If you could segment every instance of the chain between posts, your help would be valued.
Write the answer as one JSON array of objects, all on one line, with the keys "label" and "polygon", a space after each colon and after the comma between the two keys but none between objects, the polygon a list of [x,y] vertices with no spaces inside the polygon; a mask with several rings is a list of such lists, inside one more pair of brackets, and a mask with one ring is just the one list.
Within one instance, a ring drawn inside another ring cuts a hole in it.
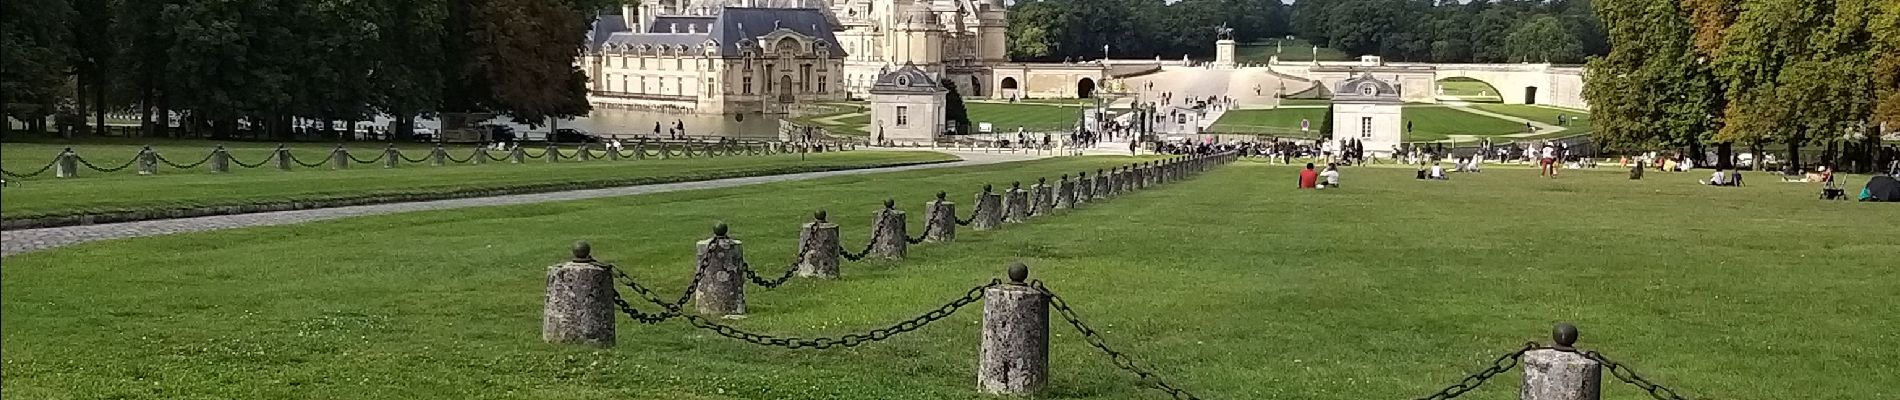
[{"label": "chain between posts", "polygon": [[1600,363],[1606,369],[1610,371],[1611,375],[1624,382],[1643,390],[1656,400],[1688,400],[1670,388],[1654,383],[1639,375],[1628,367],[1610,359],[1596,351],[1587,351],[1579,352],[1575,349],[1557,349],[1561,351],[1565,351],[1580,354],[1587,358]]},{"label": "chain between posts", "polygon": [[873,226],[871,239],[864,247],[864,249],[854,254],[840,246],[837,250],[841,256],[848,260],[853,262],[860,261],[867,256],[881,237],[883,221],[880,217],[877,224]]},{"label": "chain between posts", "polygon": [[[495,162],[504,162],[508,160],[506,156],[499,157],[495,156],[490,152],[485,151],[481,153],[483,157]],[[471,154],[470,158],[472,159],[475,155]],[[524,153],[525,156],[525,150]]]},{"label": "chain between posts", "polygon": [[1520,349],[1502,355],[1492,361],[1488,367],[1434,393],[1415,400],[1442,400],[1455,398],[1476,389],[1497,375],[1508,371],[1518,366],[1522,356],[1528,351],[1548,348],[1534,342],[1528,342]]},{"label": "chain between posts", "polygon": [[1140,366],[1129,356],[1108,346],[1099,333],[1083,322],[1074,310],[1058,295],[1044,286],[1040,280],[1032,280],[1029,286],[1049,297],[1050,303],[1066,321],[1076,328],[1088,344],[1106,354],[1116,367],[1137,375],[1143,384],[1167,394],[1174,399],[1201,399],[1186,390],[1172,385],[1153,372]]},{"label": "chain between posts", "polygon": [[468,157],[458,160],[451,155],[447,151],[443,151],[443,156],[446,161],[457,164],[462,164],[467,163],[473,160],[476,155],[472,152]]},{"label": "chain between posts", "polygon": [[11,177],[23,179],[37,176],[43,174],[55,166],[58,162],[57,156],[56,158],[41,168],[34,172],[25,174],[21,174],[10,172],[0,169],[0,174]]},{"label": "chain between posts", "polygon": [[399,151],[395,152],[398,158],[405,162],[412,163],[421,163],[429,161],[428,156],[423,156],[425,157],[415,159],[411,159],[405,156]]},{"label": "chain between posts", "polygon": [[797,337],[781,337],[750,332],[726,325],[720,324],[710,319],[694,315],[681,315],[696,328],[708,330],[726,337],[764,346],[780,347],[788,349],[828,349],[834,347],[853,347],[866,343],[881,341],[905,333],[920,329],[936,321],[947,318],[965,306],[976,302],[983,298],[984,290],[1001,284],[1000,280],[993,280],[987,284],[974,287],[956,299],[924,314],[883,328],[874,329],[862,334],[854,333],[836,337],[824,337],[808,339]]},{"label": "chain between posts", "polygon": [[159,162],[178,169],[189,169],[198,167],[210,161],[214,157],[215,153],[208,154],[202,159],[196,162],[187,164],[181,164],[175,163],[166,158],[161,153],[153,152],[154,156]]},{"label": "chain between posts", "polygon": [[620,280],[622,285],[626,286],[638,294],[646,301],[664,308],[661,312],[652,314],[641,312],[633,307],[621,297],[618,291],[614,291],[616,305],[625,313],[637,321],[646,324],[656,324],[683,315],[682,309],[695,292],[704,275],[705,261],[702,257],[692,279],[677,299],[669,301],[660,298],[650,289],[640,284],[630,276],[616,266],[597,262],[593,264],[613,271]]},{"label": "chain between posts", "polygon": [[543,151],[541,155],[533,155],[529,153],[524,149],[520,151],[524,157],[531,159],[542,159],[548,155],[546,150]]},{"label": "chain between posts", "polygon": [[970,218],[966,219],[956,219],[955,222],[958,226],[967,226],[974,222],[982,213],[983,201],[979,200],[972,208],[972,213]]},{"label": "chain between posts", "polygon": [[124,164],[114,168],[101,168],[89,162],[82,157],[75,154],[73,157],[78,163],[92,170],[104,173],[114,173],[126,169],[138,161],[137,156],[129,160]]},{"label": "chain between posts", "polygon": [[245,168],[258,168],[267,164],[271,159],[275,157],[275,152],[270,156],[268,156],[264,159],[254,164],[245,163],[235,157],[227,152],[227,159],[239,166]]},{"label": "chain between posts", "polygon": [[803,262],[808,250],[801,250],[795,255],[794,259],[782,274],[777,278],[768,280],[760,277],[752,267],[747,263],[742,264],[747,278],[754,284],[770,289],[774,289],[788,282],[795,274],[799,265]]},{"label": "chain between posts", "polygon": [[379,152],[380,154],[374,159],[365,160],[358,158],[353,154],[346,152],[343,153],[352,161],[359,164],[373,164],[381,161],[388,156],[387,152]]},{"label": "chain between posts", "polygon": [[293,153],[285,152],[290,155],[289,159],[294,163],[303,167],[310,168],[318,168],[323,166],[332,160],[337,155],[333,150],[329,155],[322,160],[315,163],[305,163],[297,158]]}]

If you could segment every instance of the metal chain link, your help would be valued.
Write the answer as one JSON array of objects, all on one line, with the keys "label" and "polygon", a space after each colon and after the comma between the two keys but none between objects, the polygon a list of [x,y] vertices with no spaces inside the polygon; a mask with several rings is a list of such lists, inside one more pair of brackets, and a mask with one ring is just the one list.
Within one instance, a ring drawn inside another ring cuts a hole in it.
[{"label": "metal chain link", "polygon": [[58,161],[57,156],[55,159],[33,173],[23,174],[8,172],[3,169],[0,169],[0,174],[11,177],[22,179],[31,178],[43,174],[54,167]]},{"label": "metal chain link", "polygon": [[1030,287],[1048,296],[1052,307],[1056,309],[1060,315],[1076,329],[1089,344],[1107,355],[1115,366],[1123,370],[1136,374],[1141,382],[1152,388],[1163,392],[1175,399],[1201,399],[1184,389],[1178,388],[1169,383],[1153,372],[1139,365],[1127,355],[1108,346],[1099,333],[1084,323],[1074,310],[1059,296],[1044,286],[1040,280],[1034,280],[1029,283]]},{"label": "metal chain link", "polygon": [[984,201],[980,200],[972,208],[972,213],[969,219],[956,219],[955,222],[958,226],[969,226],[977,218],[982,214],[983,206]]},{"label": "metal chain link", "polygon": [[101,168],[89,162],[81,156],[75,154],[73,157],[78,163],[92,170],[104,173],[114,173],[125,169],[137,162],[138,157],[131,158],[124,164],[114,168]]},{"label": "metal chain link", "polygon": [[396,154],[399,159],[405,162],[412,163],[421,163],[429,161],[429,156],[425,156],[421,158],[415,159],[411,159],[405,156],[399,151],[397,151]]},{"label": "metal chain link", "polygon": [[233,155],[227,152],[227,160],[243,168],[257,168],[265,165],[276,155],[273,151],[273,155],[269,156],[257,163],[253,164],[245,163],[239,160]]},{"label": "metal chain link", "polygon": [[445,150],[443,156],[445,160],[456,164],[460,164],[467,163],[473,160],[476,155],[472,152],[469,156],[462,159],[458,160]]},{"label": "metal chain link", "polygon": [[743,264],[746,277],[753,283],[767,289],[774,289],[783,285],[789,281],[795,274],[805,254],[801,252],[796,260],[791,263],[781,275],[773,279],[767,279],[760,277],[754,269],[748,264]]},{"label": "metal chain link", "polygon": [[530,154],[525,150],[520,150],[524,157],[531,159],[542,159],[548,155],[546,150],[543,151],[541,155],[534,155]]},{"label": "metal chain link", "polygon": [[387,152],[378,152],[379,154],[376,158],[368,160],[359,159],[353,154],[346,151],[344,153],[350,160],[359,164],[372,164],[380,162],[389,155]]},{"label": "metal chain link", "polygon": [[321,161],[314,163],[305,163],[298,159],[293,153],[285,152],[290,155],[290,160],[296,164],[308,168],[316,168],[321,167],[331,161],[335,158],[336,152],[333,151],[327,154],[329,155]]},{"label": "metal chain link", "polygon": [[[1645,391],[1653,398],[1659,400],[1688,400],[1670,388],[1654,383],[1639,375],[1630,368],[1610,359],[1596,351],[1586,351],[1581,354],[1587,358],[1598,362],[1615,377],[1622,381]],[[1567,350],[1559,349],[1560,351],[1577,352],[1573,349]]]},{"label": "metal chain link", "polygon": [[749,332],[715,322],[710,319],[694,315],[681,316],[697,328],[709,330],[722,336],[764,346],[780,347],[790,349],[827,349],[838,346],[852,347],[867,343],[885,340],[900,334],[918,330],[936,321],[944,319],[952,315],[963,307],[976,302],[984,296],[984,290],[1001,284],[1000,280],[992,280],[989,284],[973,287],[961,297],[914,318],[861,334],[854,333],[836,337],[824,337],[809,339],[794,337],[780,337]]},{"label": "metal chain link", "polygon": [[873,234],[870,241],[864,247],[864,249],[854,254],[846,250],[841,245],[837,250],[841,256],[850,261],[860,261],[867,256],[881,237],[882,233],[882,219],[879,219],[879,223],[873,227]]},{"label": "metal chain link", "polygon": [[1424,397],[1417,398],[1417,400],[1442,400],[1455,398],[1479,387],[1495,376],[1517,367],[1523,354],[1532,350],[1545,349],[1539,344],[1532,341],[1515,351],[1504,354],[1493,360],[1488,367],[1434,393]]},{"label": "metal chain link", "polygon": [[160,162],[178,169],[188,169],[195,168],[204,164],[211,160],[215,154],[208,154],[202,159],[196,162],[187,164],[181,164],[175,163],[162,156],[162,154],[154,152],[154,157]]},{"label": "metal chain link", "polygon": [[[493,152],[484,151],[480,153],[484,156],[483,157],[487,158],[491,161],[498,162],[504,162],[508,160],[507,156],[498,157],[493,155]],[[471,159],[475,156],[472,153],[470,157]],[[525,150],[524,153],[525,156]]]}]

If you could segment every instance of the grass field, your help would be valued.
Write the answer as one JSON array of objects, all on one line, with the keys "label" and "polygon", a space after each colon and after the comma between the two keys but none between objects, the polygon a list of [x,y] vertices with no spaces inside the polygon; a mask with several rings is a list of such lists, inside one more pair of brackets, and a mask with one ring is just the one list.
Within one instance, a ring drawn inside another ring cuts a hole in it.
[{"label": "grass field", "polygon": [[[1269,39],[1262,41],[1237,45],[1235,56],[1238,62],[1247,63],[1267,63],[1278,49],[1281,62],[1311,61],[1315,59],[1315,53],[1313,47],[1309,42],[1298,39]],[[1352,59],[1351,55],[1329,47],[1320,47],[1317,53],[1317,58],[1322,61],[1344,61]],[[1281,42],[1278,48],[1276,42]]]},{"label": "grass field", "polygon": [[1332,104],[1332,100],[1326,99],[1283,99],[1279,102],[1281,106],[1322,106]]},{"label": "grass field", "polygon": [[1517,123],[1440,106],[1426,105],[1413,105],[1404,107],[1402,119],[1412,130],[1404,135],[1405,141],[1436,141],[1449,139],[1451,135],[1496,136],[1526,132],[1524,126]]},{"label": "grass field", "polygon": [[[760,332],[809,337],[860,332],[921,314],[1000,274],[1005,264],[1020,259],[1118,347],[1181,386],[1207,398],[1298,399],[1414,398],[1438,390],[1527,341],[1546,341],[1551,323],[1570,320],[1583,328],[1581,344],[1627,364],[1645,376],[1696,399],[1875,399],[1892,393],[1899,327],[1900,275],[1888,265],[1896,246],[1882,233],[1900,212],[1889,205],[1815,201],[1811,185],[1765,183],[1745,188],[1697,187],[1694,174],[1658,174],[1632,182],[1617,172],[1571,172],[1549,181],[1526,169],[1498,168],[1446,182],[1420,182],[1401,168],[1348,169],[1345,190],[1293,191],[1293,168],[1242,163],[1190,180],[995,232],[962,232],[956,244],[916,246],[905,263],[847,263],[839,281],[800,280],[773,292],[748,287],[750,318],[730,323]],[[593,240],[596,256],[667,292],[677,290],[691,274],[692,245],[716,219],[731,222],[753,265],[772,271],[791,259],[797,228],[811,208],[829,207],[848,244],[861,244],[877,201],[892,196],[913,213],[931,192],[950,189],[961,202],[979,185],[1092,169],[1113,159],[1069,159],[549,204],[442,211],[98,243],[4,259],[4,397],[41,399],[317,398],[636,399],[981,399],[972,386],[979,306],[907,335],[850,349],[781,351],[733,341],[676,321],[651,327],[621,320],[619,346],[609,350],[544,345],[537,336],[546,266],[563,260],[572,240]],[[1158,399],[1054,320],[1048,399]],[[1462,399],[1515,399],[1515,370]],[[1648,398],[1605,374],[1605,400]]]},{"label": "grass field", "polygon": [[[492,161],[485,165],[452,165],[434,168],[423,164],[407,164],[392,171],[379,165],[353,165],[349,170],[298,167],[288,172],[269,167],[245,170],[234,165],[231,173],[183,172],[162,165],[157,176],[138,176],[133,169],[112,174],[84,171],[78,179],[43,178],[11,182],[0,198],[6,218],[17,218],[308,201],[391,195],[424,195],[473,190],[568,185],[591,186],[676,182],[951,160],[955,157],[934,153],[880,152],[810,153],[803,161],[799,155],[745,156],[659,160],[637,160],[548,163],[544,160],[530,160],[520,165]],[[94,163],[118,164],[137,152],[136,148],[92,144],[81,154],[111,154],[121,158],[102,157]],[[238,159],[253,163],[262,161],[268,154],[268,148],[237,148],[227,145]],[[10,164],[16,151],[24,155],[38,155],[48,151],[21,149],[44,145],[7,145],[5,150]],[[302,148],[297,157],[321,161],[322,148]],[[205,148],[179,145],[177,154],[196,154],[183,152]],[[454,157],[467,157],[473,150],[458,151]],[[198,155],[178,162],[197,162]]]},{"label": "grass field", "polygon": [[977,102],[970,102],[966,105],[972,124],[991,123],[997,131],[1015,131],[1016,127],[1020,126],[1030,130],[1044,130],[1073,129],[1077,120],[1081,117],[1081,109],[1073,106],[1064,106],[1037,104],[1012,104]]},{"label": "grass field", "polygon": [[1474,79],[1457,77],[1437,81],[1443,96],[1457,97],[1469,102],[1498,103],[1502,102],[1500,91],[1488,84]]},{"label": "grass field", "polygon": [[1210,127],[1209,131],[1227,133],[1262,133],[1299,136],[1302,118],[1310,121],[1312,132],[1304,135],[1317,137],[1328,110],[1324,108],[1285,108],[1283,109],[1253,110],[1237,110],[1224,113],[1221,119]]},{"label": "grass field", "polygon": [[1559,109],[1534,105],[1475,104],[1471,108],[1537,121],[1548,124],[1557,124],[1558,116],[1563,116],[1568,121],[1564,132],[1552,135],[1542,135],[1538,137],[1563,137],[1590,134],[1593,128],[1589,111]]}]

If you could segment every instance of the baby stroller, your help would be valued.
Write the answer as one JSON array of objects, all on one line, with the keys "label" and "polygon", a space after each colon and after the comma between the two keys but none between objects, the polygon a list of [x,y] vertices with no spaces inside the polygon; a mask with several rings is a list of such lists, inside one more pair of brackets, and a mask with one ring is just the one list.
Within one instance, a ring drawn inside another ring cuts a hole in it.
[{"label": "baby stroller", "polygon": [[1831,180],[1827,181],[1822,188],[1821,197],[1822,200],[1847,200],[1845,189],[1837,183]]}]

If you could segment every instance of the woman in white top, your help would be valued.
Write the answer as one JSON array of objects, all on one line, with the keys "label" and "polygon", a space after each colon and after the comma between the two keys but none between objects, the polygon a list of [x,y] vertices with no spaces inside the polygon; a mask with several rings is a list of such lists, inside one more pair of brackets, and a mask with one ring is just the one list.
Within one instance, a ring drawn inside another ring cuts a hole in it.
[{"label": "woman in white top", "polygon": [[1340,175],[1336,165],[1329,165],[1328,169],[1319,175],[1324,183],[1319,186],[1321,189],[1331,187],[1335,188],[1339,186],[1339,179]]}]

